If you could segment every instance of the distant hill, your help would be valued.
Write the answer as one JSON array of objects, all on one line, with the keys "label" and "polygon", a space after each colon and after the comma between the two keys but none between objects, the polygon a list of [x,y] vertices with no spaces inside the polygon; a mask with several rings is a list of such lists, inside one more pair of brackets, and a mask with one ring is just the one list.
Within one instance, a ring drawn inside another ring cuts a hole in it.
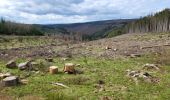
[{"label": "distant hill", "polygon": [[52,33],[56,34],[61,33],[67,34],[72,33],[82,34],[83,36],[92,37],[93,39],[100,38],[107,36],[107,34],[113,30],[114,29],[121,28],[128,24],[130,22],[134,21],[134,19],[120,19],[116,20],[113,20],[99,21],[83,23],[67,24],[53,24],[45,25],[41,25],[41,27],[44,31],[48,33]]},{"label": "distant hill", "polygon": [[128,33],[141,33],[156,32],[170,32],[170,9],[166,9],[162,11],[155,14],[144,17],[135,21],[131,23],[126,26]]}]

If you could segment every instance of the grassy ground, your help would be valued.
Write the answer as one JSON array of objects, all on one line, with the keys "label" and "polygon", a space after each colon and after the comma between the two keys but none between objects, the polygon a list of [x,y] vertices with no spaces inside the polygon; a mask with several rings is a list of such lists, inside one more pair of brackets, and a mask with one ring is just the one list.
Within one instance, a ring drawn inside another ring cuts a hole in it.
[{"label": "grassy ground", "polygon": [[[39,73],[36,72],[20,71],[17,69],[9,69],[5,68],[6,61],[3,60],[5,56],[1,57],[0,64],[0,72],[11,72],[12,74],[20,76],[20,78],[28,80],[28,84],[11,87],[0,87],[0,100],[48,100],[168,100],[170,97],[170,53],[168,49],[165,50],[161,56],[153,54],[145,55],[141,57],[137,58],[131,58],[125,57],[114,59],[105,59],[108,57],[102,57],[98,58],[94,57],[74,57],[64,62],[61,57],[55,57],[53,63],[49,63],[41,58],[37,58],[35,61],[41,65],[34,67],[40,69]],[[169,38],[168,34],[164,35],[158,35],[148,34],[146,35],[132,35],[131,37],[125,35],[115,38],[117,42],[113,42],[113,41],[109,39],[105,39],[97,41],[93,41],[88,43],[83,47],[79,49],[75,47],[75,52],[84,52],[87,50],[84,48],[92,48],[91,51],[97,52],[96,54],[102,50],[105,52],[106,51],[102,48],[112,43],[114,48],[115,44],[119,46],[118,50],[123,52],[129,48],[127,47],[132,45],[131,44],[137,45],[136,41],[140,42],[138,45],[144,42],[153,40],[153,42],[147,44],[151,45],[157,41],[164,41],[157,44],[152,45],[158,45],[166,44],[163,42],[168,42]],[[53,44],[59,45],[65,42],[51,37],[50,38],[42,37],[0,37],[0,49],[6,49],[32,46],[33,47],[37,47],[38,50],[42,50],[36,46],[45,46]],[[151,83],[140,80],[139,84],[137,84],[125,74],[127,69],[134,70],[141,70],[145,63],[159,63],[162,69],[158,71],[147,71],[153,76],[157,77],[161,81],[158,83]],[[71,75],[63,73],[63,68],[64,64],[70,62],[81,65],[80,67],[76,67],[76,69],[85,72],[81,74]],[[59,73],[55,75],[52,75],[46,72],[49,66],[54,65],[59,67]],[[53,82],[57,82],[62,83],[68,86],[70,88],[64,88],[59,86],[55,86],[50,83]],[[62,51],[67,48],[53,47],[53,49]],[[17,63],[23,62],[27,61],[27,59],[17,59]],[[19,52],[34,52],[33,49],[27,51],[24,49]],[[103,80],[104,84],[99,86],[98,82]],[[131,39],[135,41],[129,43]]]},{"label": "grassy ground", "polygon": [[[161,79],[161,82],[157,84],[155,83],[140,82],[137,86],[134,81],[130,79],[126,76],[126,70],[128,69],[137,70],[142,68],[143,64],[148,63],[155,63],[151,56],[144,56],[140,58],[128,58],[112,60],[106,59],[86,58],[88,59],[82,58],[73,58],[68,61],[63,61],[59,58],[55,58],[54,62],[46,65],[54,65],[59,66],[60,73],[55,75],[51,75],[47,73],[41,73],[35,74],[37,73],[31,72],[31,77],[25,78],[30,82],[26,85],[20,85],[16,87],[10,87],[2,88],[0,93],[5,95],[5,94],[16,99],[17,98],[24,99],[27,97],[37,98],[40,99],[39,97],[49,100],[77,100],[75,99],[84,100],[96,100],[104,98],[106,96],[115,100],[168,100],[170,97],[170,78],[169,80],[170,74],[170,67],[166,65],[162,67],[164,71],[151,71],[153,76],[155,76]],[[83,74],[71,75],[65,74],[62,72],[63,66],[65,62],[72,62],[77,64],[81,64],[81,66],[76,68],[76,69],[85,71]],[[16,69],[6,69],[4,65],[6,63],[1,60],[0,67],[1,72],[10,72],[18,75],[23,78],[28,72],[24,71],[19,71]],[[70,87],[68,88],[63,88],[58,86],[54,86],[49,83],[51,82],[60,82]],[[98,89],[96,85],[100,79],[105,82],[102,88]],[[38,59],[37,62],[42,61],[42,59]],[[18,63],[23,61],[25,60],[18,60]]]},{"label": "grassy ground", "polygon": [[0,44],[1,42],[0,47],[0,49],[9,49],[13,48],[26,47],[31,47],[42,46],[54,44],[56,45],[60,45],[64,43],[64,41],[63,40],[58,38],[59,37],[52,36],[54,37],[42,36],[0,36]]}]

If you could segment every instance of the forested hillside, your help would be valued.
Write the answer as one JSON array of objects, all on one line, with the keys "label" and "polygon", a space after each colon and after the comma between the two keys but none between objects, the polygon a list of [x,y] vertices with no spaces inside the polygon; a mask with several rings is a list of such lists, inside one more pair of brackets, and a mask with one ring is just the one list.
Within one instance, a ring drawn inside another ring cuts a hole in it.
[{"label": "forested hillside", "polygon": [[0,20],[0,35],[42,35],[46,34],[53,35],[68,35],[72,37],[76,37],[81,38],[84,40],[91,40],[103,38],[108,37],[112,37],[123,34],[128,33],[139,33],[158,32],[169,32],[170,30],[170,9],[166,9],[162,11],[155,14],[150,15],[139,19],[138,20],[134,19],[124,19],[112,20],[100,21],[83,23],[67,24],[55,24],[39,25],[23,24],[6,21],[3,19]]},{"label": "forested hillside", "polygon": [[140,33],[155,32],[169,32],[170,30],[170,9],[166,9],[153,15],[150,15],[142,18],[129,24],[128,26],[127,24],[127,29],[128,33]]},{"label": "forested hillside", "polygon": [[[66,34],[77,34],[81,35],[84,40],[91,40],[103,38],[107,37],[111,37],[125,33],[124,28],[124,26],[128,24],[128,23],[133,21],[136,19],[119,19],[115,20],[110,20],[100,21],[90,22],[82,23],[66,24],[59,24],[43,25],[39,25],[44,32],[52,34],[61,34],[59,33]],[[123,28],[123,32],[122,30]]]},{"label": "forested hillside", "polygon": [[0,22],[0,35],[44,35],[44,33],[34,25],[23,24],[11,22],[12,21],[7,21],[3,19],[1,19]]}]

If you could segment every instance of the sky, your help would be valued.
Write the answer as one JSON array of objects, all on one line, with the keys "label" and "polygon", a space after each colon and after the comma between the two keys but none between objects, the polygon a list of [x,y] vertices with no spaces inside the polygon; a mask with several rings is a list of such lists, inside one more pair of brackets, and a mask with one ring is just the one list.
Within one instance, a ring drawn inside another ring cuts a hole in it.
[{"label": "sky", "polygon": [[166,8],[170,8],[170,0],[1,0],[0,3],[0,17],[5,19],[8,20],[22,23],[33,24],[52,24],[73,23],[77,23],[95,21],[101,20],[122,19],[128,19],[137,18],[151,14],[162,10]]}]

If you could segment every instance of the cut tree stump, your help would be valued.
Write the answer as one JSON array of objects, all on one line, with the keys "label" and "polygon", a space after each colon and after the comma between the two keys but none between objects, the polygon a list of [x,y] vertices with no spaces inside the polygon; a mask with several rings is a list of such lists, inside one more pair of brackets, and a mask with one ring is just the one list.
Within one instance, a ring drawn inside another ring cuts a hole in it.
[{"label": "cut tree stump", "polygon": [[70,74],[75,74],[75,72],[76,72],[74,68],[75,66],[75,64],[71,63],[66,63],[64,67],[64,72],[66,72]]},{"label": "cut tree stump", "polygon": [[0,79],[3,79],[7,77],[11,76],[11,73],[0,73]]},{"label": "cut tree stump", "polygon": [[11,77],[6,77],[6,78],[2,80],[2,86],[14,86],[18,85],[19,81],[19,78],[16,76],[9,76]]},{"label": "cut tree stump", "polygon": [[49,72],[50,74],[54,74],[58,73],[58,67],[56,66],[53,66],[49,67]]},{"label": "cut tree stump", "polygon": [[28,62],[21,63],[18,65],[18,69],[23,70],[27,69],[30,70],[32,69],[32,61],[26,61]]},{"label": "cut tree stump", "polygon": [[10,60],[12,61],[9,61],[6,65],[7,68],[16,68],[17,66],[15,60]]}]

